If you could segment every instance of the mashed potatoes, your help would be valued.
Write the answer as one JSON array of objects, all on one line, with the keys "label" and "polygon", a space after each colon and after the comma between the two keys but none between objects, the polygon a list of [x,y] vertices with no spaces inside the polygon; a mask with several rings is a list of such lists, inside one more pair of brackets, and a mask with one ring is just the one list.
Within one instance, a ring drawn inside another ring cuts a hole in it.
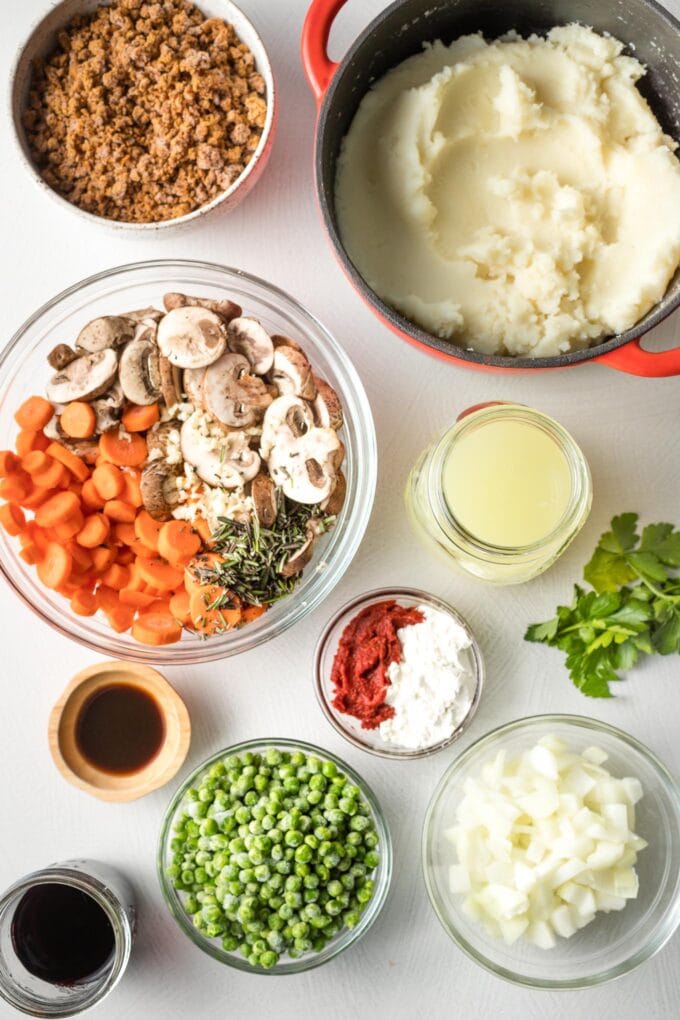
[{"label": "mashed potatoes", "polygon": [[581,348],[633,326],[663,295],[680,260],[680,162],[635,83],[645,73],[641,63],[622,54],[623,44],[577,24],[553,29],[546,39],[510,37],[488,44],[479,36],[464,36],[448,47],[437,41],[387,74],[363,99],[342,148],[337,170],[336,207],[343,244],[362,276],[384,300],[429,331],[481,352],[540,357]]}]

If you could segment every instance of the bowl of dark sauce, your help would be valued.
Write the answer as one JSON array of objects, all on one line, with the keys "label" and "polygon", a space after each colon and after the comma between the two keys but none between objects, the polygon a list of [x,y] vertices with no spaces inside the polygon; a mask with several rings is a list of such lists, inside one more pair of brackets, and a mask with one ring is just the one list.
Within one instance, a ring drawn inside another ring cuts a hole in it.
[{"label": "bowl of dark sauce", "polygon": [[126,662],[110,661],[88,667],[73,678],[52,711],[49,726],[50,749],[57,768],[68,781],[94,796],[111,801],[126,801],[136,799],[164,785],[175,775],[185,759],[190,740],[190,720],[183,701],[162,675],[150,667]]}]

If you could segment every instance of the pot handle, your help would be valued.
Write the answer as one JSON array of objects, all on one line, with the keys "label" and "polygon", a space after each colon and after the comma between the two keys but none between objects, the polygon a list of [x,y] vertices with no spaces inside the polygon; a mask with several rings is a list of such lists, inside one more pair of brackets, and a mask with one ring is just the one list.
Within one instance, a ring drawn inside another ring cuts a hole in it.
[{"label": "pot handle", "polygon": [[305,19],[302,32],[301,45],[302,59],[305,72],[318,106],[320,105],[330,82],[339,64],[330,60],[327,53],[327,45],[333,21],[347,0],[312,0]]},{"label": "pot handle", "polygon": [[666,377],[680,375],[680,347],[660,352],[649,352],[642,348],[640,339],[636,339],[618,348],[597,357],[593,360],[614,369],[630,374],[647,377]]}]

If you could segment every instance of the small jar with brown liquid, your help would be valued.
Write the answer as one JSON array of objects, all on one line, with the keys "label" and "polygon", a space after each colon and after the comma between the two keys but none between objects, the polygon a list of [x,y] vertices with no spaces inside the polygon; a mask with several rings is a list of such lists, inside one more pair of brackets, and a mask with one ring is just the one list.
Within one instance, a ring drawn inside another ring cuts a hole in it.
[{"label": "small jar with brown liquid", "polygon": [[100,1002],[115,986],[123,975],[130,957],[135,929],[136,911],[133,892],[125,877],[108,865],[92,861],[72,860],[30,874],[13,885],[0,899],[0,996],[16,1009],[31,1016],[62,1018],[75,1015]]}]

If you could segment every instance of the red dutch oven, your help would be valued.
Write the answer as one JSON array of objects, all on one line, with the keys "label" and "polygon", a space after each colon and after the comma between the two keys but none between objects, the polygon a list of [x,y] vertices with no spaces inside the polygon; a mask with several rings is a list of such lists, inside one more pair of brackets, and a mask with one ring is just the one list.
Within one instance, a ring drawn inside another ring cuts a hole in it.
[{"label": "red dutch oven", "polygon": [[674,138],[680,139],[680,92],[676,78],[680,64],[680,23],[653,0],[610,0],[600,3],[582,0],[398,0],[381,12],[356,40],[341,63],[336,64],[328,57],[327,44],[333,21],[346,0],[313,0],[306,17],[302,38],[302,57],[306,73],[318,105],[315,159],[316,189],[324,221],[336,254],[347,276],[378,318],[403,339],[437,357],[473,368],[499,371],[555,368],[593,361],[639,376],[659,377],[680,374],[680,348],[654,353],[643,350],[639,338],[680,307],[680,271],[676,274],[663,300],[630,330],[607,339],[590,348],[556,356],[532,359],[484,355],[452,344],[414,325],[379,298],[361,277],[344,248],[339,233],[334,204],[335,169],[340,146],[360,102],[372,83],[411,55],[421,51],[423,42],[440,39],[447,43],[462,35],[481,31],[488,38],[495,38],[513,29],[524,36],[534,32],[543,33],[556,25],[579,22],[621,39],[648,69],[640,87],[665,131]]}]

